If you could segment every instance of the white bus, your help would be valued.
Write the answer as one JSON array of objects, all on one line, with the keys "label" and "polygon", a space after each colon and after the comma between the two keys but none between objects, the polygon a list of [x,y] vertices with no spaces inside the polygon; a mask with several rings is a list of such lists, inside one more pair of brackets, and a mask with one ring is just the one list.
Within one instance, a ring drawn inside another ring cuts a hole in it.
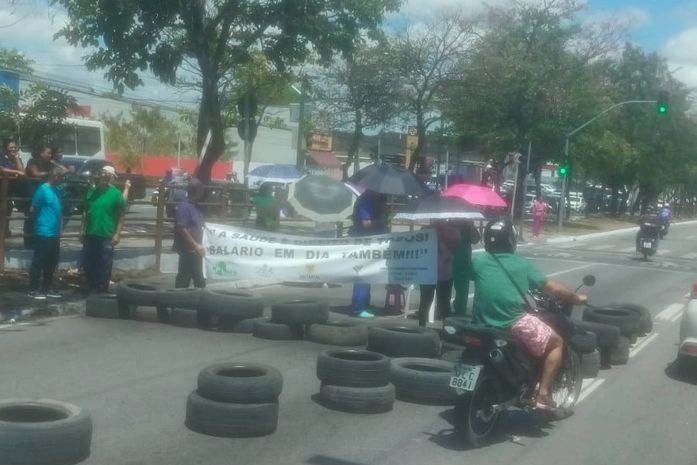
[{"label": "white bus", "polygon": [[[72,118],[66,118],[65,122],[66,128],[53,139],[50,143],[55,144],[62,149],[63,156],[87,160],[90,159],[106,159],[105,140],[105,127],[102,122],[92,120]],[[25,166],[31,157],[30,141],[22,140],[20,127],[20,156]]]}]

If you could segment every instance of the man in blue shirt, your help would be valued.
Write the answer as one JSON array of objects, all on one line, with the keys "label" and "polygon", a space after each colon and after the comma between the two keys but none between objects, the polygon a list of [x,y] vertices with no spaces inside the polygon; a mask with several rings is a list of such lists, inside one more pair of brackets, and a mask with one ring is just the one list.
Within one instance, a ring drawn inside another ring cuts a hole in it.
[{"label": "man in blue shirt", "polygon": [[[62,224],[62,206],[58,190],[56,186],[62,179],[66,171],[63,167],[55,165],[48,173],[47,181],[38,187],[33,196],[30,213],[34,221],[33,236],[33,248],[34,252],[29,277],[29,297],[38,300],[44,300],[48,298],[60,298],[61,294],[52,289],[53,276],[58,264],[60,245],[60,235]],[[41,277],[41,286],[39,286]]]},{"label": "man in blue shirt", "polygon": [[176,206],[175,224],[174,247],[179,256],[178,272],[175,281],[175,288],[187,288],[193,280],[194,287],[199,288],[205,287],[205,279],[203,273],[203,258],[205,254],[205,249],[202,244],[204,223],[203,216],[199,204],[205,196],[205,186],[197,179],[193,179],[188,183],[187,198]]}]

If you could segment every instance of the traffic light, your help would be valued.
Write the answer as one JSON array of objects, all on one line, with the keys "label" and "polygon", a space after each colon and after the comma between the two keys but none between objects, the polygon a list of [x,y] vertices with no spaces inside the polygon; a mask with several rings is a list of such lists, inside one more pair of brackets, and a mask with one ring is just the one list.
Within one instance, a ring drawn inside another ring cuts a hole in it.
[{"label": "traffic light", "polygon": [[668,113],[669,109],[669,91],[659,91],[657,99],[657,111],[659,115],[664,115]]},{"label": "traffic light", "polygon": [[567,164],[563,163],[564,164],[560,164],[558,168],[558,173],[560,177],[564,177],[568,175],[569,170],[569,166]]}]

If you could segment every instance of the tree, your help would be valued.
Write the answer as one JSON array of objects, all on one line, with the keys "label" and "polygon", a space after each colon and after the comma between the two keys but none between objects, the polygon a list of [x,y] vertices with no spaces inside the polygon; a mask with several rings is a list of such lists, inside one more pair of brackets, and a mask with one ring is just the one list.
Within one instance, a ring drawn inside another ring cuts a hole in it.
[{"label": "tree", "polygon": [[359,146],[364,130],[387,124],[397,113],[399,81],[398,73],[390,66],[385,65],[386,48],[379,44],[371,45],[363,44],[347,57],[336,61],[325,73],[319,82],[318,99],[323,102],[324,110],[333,115],[333,124],[343,128],[350,128],[353,133],[346,162],[342,166],[344,180],[348,178],[348,169],[357,159]]},{"label": "tree", "polygon": [[0,48],[0,69],[8,70],[24,74],[31,74],[33,70],[32,69],[33,60],[26,58],[24,54],[13,49]]},{"label": "tree", "polygon": [[57,34],[72,44],[90,48],[85,63],[89,69],[105,69],[107,77],[119,91],[142,85],[141,74],[148,69],[163,82],[173,84],[184,60],[190,60],[200,73],[202,88],[196,144],[201,148],[210,129],[211,140],[199,168],[198,176],[204,180],[209,178],[213,163],[222,155],[224,147],[223,110],[219,86],[223,78],[251,60],[255,52],[261,53],[277,69],[283,71],[313,55],[327,62],[336,52],[349,53],[353,47],[356,38],[362,30],[373,30],[379,25],[385,12],[397,8],[400,0],[363,0],[359,2],[347,0],[281,0],[270,2],[247,0],[184,0],[160,2],[148,0],[112,1],[94,0],[57,0],[66,10],[70,22]]},{"label": "tree", "polygon": [[415,122],[418,138],[418,142],[409,161],[409,169],[413,170],[417,160],[424,146],[427,133],[430,127],[441,118],[441,107],[439,99],[443,86],[455,78],[457,66],[462,60],[471,43],[472,37],[472,24],[465,16],[463,9],[447,10],[424,27],[409,26],[391,40],[390,63],[400,76],[400,102],[403,112],[409,116],[411,122]]}]

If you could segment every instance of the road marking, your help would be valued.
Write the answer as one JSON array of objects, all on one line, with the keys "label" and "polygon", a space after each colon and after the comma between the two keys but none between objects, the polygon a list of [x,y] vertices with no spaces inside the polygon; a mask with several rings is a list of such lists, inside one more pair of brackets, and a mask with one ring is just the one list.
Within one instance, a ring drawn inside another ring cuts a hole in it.
[{"label": "road marking", "polygon": [[591,381],[586,387],[582,388],[581,392],[577,401],[576,405],[580,404],[583,400],[587,398],[590,394],[596,390],[606,381],[602,378],[596,378]]},{"label": "road marking", "polygon": [[684,311],[678,312],[671,320],[671,322],[676,322],[682,318],[684,313]]},{"label": "road marking", "polygon": [[661,249],[656,252],[656,254],[661,256],[663,255],[667,255],[672,252],[671,251],[666,249]]},{"label": "road marking", "polygon": [[613,245],[600,245],[598,246],[588,247],[588,250],[595,251],[607,250],[608,249],[616,247]]},{"label": "road marking", "polygon": [[685,236],[684,239],[689,240],[693,240],[697,238],[697,235],[687,235],[689,236]]},{"label": "road marking", "polygon": [[580,242],[572,242],[568,244],[564,244],[554,245],[555,248],[568,249],[577,247],[583,244],[579,243]]},{"label": "road marking", "polygon": [[658,337],[658,333],[654,333],[647,337],[637,344],[635,346],[629,353],[629,357],[632,358],[636,355],[642,350],[646,347],[654,340]]},{"label": "road marking", "polygon": [[670,305],[662,311],[655,317],[655,321],[671,321],[673,317],[681,312],[686,304],[675,303]]},{"label": "road marking", "polygon": [[580,266],[579,266],[569,269],[547,274],[548,277],[552,277],[567,273],[573,272],[599,265],[600,264],[588,264]]},{"label": "road marking", "polygon": [[629,247],[618,250],[618,252],[625,253],[636,252],[636,248],[635,246],[633,247]]},{"label": "road marking", "polygon": [[681,258],[688,259],[697,259],[697,253],[689,253],[681,256]]}]

